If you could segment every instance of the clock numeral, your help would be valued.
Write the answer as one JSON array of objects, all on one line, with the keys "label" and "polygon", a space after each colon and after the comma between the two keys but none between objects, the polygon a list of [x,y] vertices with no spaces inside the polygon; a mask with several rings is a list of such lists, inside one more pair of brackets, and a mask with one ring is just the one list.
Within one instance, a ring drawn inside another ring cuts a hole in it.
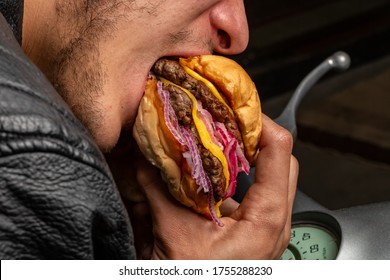
[{"label": "clock numeral", "polygon": [[303,241],[308,240],[311,238],[310,233],[303,233],[302,239]]},{"label": "clock numeral", "polygon": [[313,244],[315,245],[311,245],[310,248],[310,253],[315,253],[319,251],[319,245],[317,244]]}]

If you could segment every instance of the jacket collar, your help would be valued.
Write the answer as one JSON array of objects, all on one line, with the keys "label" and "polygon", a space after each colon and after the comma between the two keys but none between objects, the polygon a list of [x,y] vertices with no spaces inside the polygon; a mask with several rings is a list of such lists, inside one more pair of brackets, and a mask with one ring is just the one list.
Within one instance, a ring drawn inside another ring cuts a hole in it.
[{"label": "jacket collar", "polygon": [[15,36],[19,43],[21,43],[22,39],[22,30],[23,16],[23,12],[24,0],[1,0],[0,3],[0,12],[4,17],[7,21],[11,28]]}]

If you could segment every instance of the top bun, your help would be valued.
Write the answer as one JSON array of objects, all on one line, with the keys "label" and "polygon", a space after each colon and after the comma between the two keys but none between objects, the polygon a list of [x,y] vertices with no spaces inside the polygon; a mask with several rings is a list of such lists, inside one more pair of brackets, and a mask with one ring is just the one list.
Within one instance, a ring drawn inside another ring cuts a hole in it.
[{"label": "top bun", "polygon": [[261,113],[261,106],[259,96],[256,87],[247,72],[236,62],[226,57],[214,55],[202,55],[186,58],[188,59],[181,58],[180,62],[210,81],[221,91],[226,98],[227,102],[235,114],[236,120],[239,126],[243,140],[246,154],[248,161],[252,164],[257,151],[262,128]]}]

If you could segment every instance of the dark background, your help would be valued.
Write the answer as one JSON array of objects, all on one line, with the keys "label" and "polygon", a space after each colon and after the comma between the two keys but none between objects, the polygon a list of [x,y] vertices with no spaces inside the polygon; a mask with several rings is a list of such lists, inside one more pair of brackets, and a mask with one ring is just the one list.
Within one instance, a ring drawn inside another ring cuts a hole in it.
[{"label": "dark background", "polygon": [[362,204],[390,200],[390,0],[372,0],[368,1],[356,0],[245,0],[250,30],[250,42],[248,48],[243,54],[233,57],[248,71],[258,88],[264,113],[275,118],[282,110],[296,87],[306,74],[334,52],[340,50],[347,52],[351,57],[351,67],[347,72],[327,74],[309,93],[300,107],[297,117],[298,131],[298,138],[293,151],[300,163],[299,189],[332,210]]},{"label": "dark background", "polygon": [[236,58],[251,74],[256,83],[261,87],[263,100],[295,88],[304,75],[330,54],[338,50],[345,50],[352,57],[352,67],[358,67],[364,64],[390,54],[390,0],[253,0],[246,0],[245,2],[250,30],[250,43],[245,53]]}]

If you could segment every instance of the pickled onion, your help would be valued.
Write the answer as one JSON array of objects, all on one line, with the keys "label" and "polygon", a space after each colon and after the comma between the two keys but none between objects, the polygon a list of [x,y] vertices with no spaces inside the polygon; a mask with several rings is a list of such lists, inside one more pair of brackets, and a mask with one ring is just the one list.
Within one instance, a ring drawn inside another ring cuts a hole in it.
[{"label": "pickled onion", "polygon": [[179,131],[179,124],[175,113],[174,110],[169,101],[169,91],[163,89],[161,80],[160,82],[159,80],[157,83],[158,92],[162,101],[163,101],[164,107],[164,120],[170,131],[180,144],[184,146],[186,143]]},{"label": "pickled onion", "polygon": [[218,226],[223,227],[224,225],[219,216],[217,212],[216,211],[216,206],[214,200],[213,190],[211,188],[211,190],[208,195],[208,206],[210,214],[212,219]]},{"label": "pickled onion", "polygon": [[199,187],[198,191],[199,193],[200,188],[203,188],[204,192],[208,192],[212,191],[212,184],[203,167],[201,158],[194,137],[192,133],[188,128],[184,127],[180,127],[180,130],[186,141],[186,145],[185,145],[188,149],[184,156],[189,164],[190,167],[192,167],[192,171],[191,176],[196,182]]}]

